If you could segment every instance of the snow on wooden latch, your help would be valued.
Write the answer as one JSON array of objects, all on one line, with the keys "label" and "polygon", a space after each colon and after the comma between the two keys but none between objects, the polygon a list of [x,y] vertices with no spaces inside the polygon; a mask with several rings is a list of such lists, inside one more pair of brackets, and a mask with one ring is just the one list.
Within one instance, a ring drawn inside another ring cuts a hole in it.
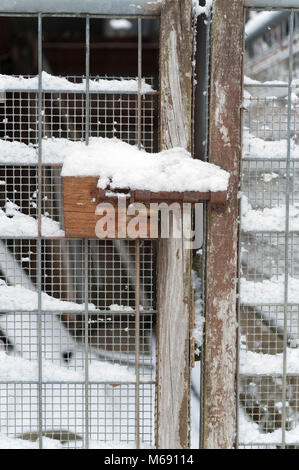
[{"label": "snow on wooden latch", "polygon": [[157,238],[159,234],[159,219],[160,209],[166,205],[173,208],[175,203],[182,208],[184,204],[192,207],[201,201],[209,200],[217,207],[225,204],[229,174],[217,166],[191,158],[190,154],[182,148],[177,148],[155,154],[145,152],[118,139],[98,138],[91,138],[88,146],[80,142],[68,144],[67,149],[56,140],[57,152],[64,152],[62,173],[64,202],[64,224],[66,235],[70,237],[89,237],[130,238],[129,224],[134,226],[133,233],[141,238]]}]

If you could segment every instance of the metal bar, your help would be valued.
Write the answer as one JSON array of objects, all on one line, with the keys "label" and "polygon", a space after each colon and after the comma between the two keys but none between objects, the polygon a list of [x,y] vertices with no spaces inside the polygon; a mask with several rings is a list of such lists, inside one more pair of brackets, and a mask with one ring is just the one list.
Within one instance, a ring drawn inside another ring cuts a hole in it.
[{"label": "metal bar", "polygon": [[42,417],[42,300],[41,293],[42,289],[41,284],[41,232],[42,229],[41,224],[42,193],[41,195],[42,185],[42,169],[41,165],[42,159],[42,86],[42,17],[39,13],[38,20],[38,83],[39,87],[38,94],[38,192],[37,196],[38,212],[38,231],[37,254],[37,267],[38,271],[37,275],[38,281],[38,314],[37,318],[38,340],[38,431],[39,447],[41,450],[43,446],[42,437],[42,426],[43,422]]},{"label": "metal bar", "polygon": [[269,8],[273,9],[276,8],[280,8],[281,10],[293,8],[299,8],[299,0],[244,0],[244,7],[247,8],[263,8],[267,9]]},{"label": "metal bar", "polygon": [[85,378],[84,382],[85,386],[85,448],[88,449],[89,447],[89,344],[88,339],[89,325],[88,318],[89,314],[88,305],[88,241],[86,238],[84,241],[84,268],[85,272],[84,281],[85,308],[84,321],[84,335],[85,357],[84,366]]},{"label": "metal bar", "polygon": [[0,9],[2,13],[10,14],[11,13],[19,13],[23,14],[34,13],[34,14],[41,13],[45,14],[48,13],[57,15],[62,13],[75,14],[77,15],[90,14],[124,16],[131,16],[135,15],[140,16],[159,16],[160,12],[160,2],[156,0],[151,0],[150,4],[144,0],[120,0],[100,0],[86,0],[83,2],[80,0],[65,0],[62,2],[59,0],[52,0],[49,2],[42,2],[39,0],[16,0],[12,2],[11,0],[2,0]]},{"label": "metal bar", "polygon": [[287,373],[287,340],[288,338],[287,333],[288,311],[288,287],[289,267],[288,263],[289,247],[289,220],[290,198],[290,168],[291,146],[291,134],[292,102],[291,98],[292,90],[291,83],[292,85],[293,69],[293,47],[294,25],[294,10],[292,10],[289,21],[289,59],[288,100],[287,123],[288,130],[287,143],[286,177],[286,198],[285,202],[286,208],[285,231],[285,264],[284,269],[285,269],[284,300],[284,325],[283,348],[283,381],[282,412],[282,437],[283,447],[285,447],[286,419],[286,391],[287,383],[286,379]]}]

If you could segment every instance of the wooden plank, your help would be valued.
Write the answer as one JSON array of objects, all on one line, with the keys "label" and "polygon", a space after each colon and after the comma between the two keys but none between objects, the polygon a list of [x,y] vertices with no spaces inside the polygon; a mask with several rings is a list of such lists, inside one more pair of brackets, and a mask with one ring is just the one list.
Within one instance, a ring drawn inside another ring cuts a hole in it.
[{"label": "wooden plank", "polygon": [[[159,241],[158,266],[158,309],[157,408],[157,447],[165,449],[187,448],[189,444],[189,369],[190,361],[189,324],[191,312],[191,252],[184,250],[181,239],[164,239]],[[191,151],[191,77],[192,35],[191,19],[192,15],[192,0],[164,0],[161,6],[160,69],[160,81],[161,105],[160,120],[161,150],[177,147],[182,147]]]},{"label": "wooden plank", "polygon": [[238,224],[239,210],[238,195],[240,179],[241,141],[241,120],[240,109],[242,97],[243,19],[243,0],[214,0],[213,5],[210,104],[209,151],[209,161],[222,167],[230,173],[230,180],[227,204],[223,211],[215,211],[212,207],[208,207],[207,228],[206,285],[205,360],[204,364],[203,405],[203,448],[232,448],[234,443],[235,405],[236,329],[237,324],[236,307],[236,291],[238,240]]}]

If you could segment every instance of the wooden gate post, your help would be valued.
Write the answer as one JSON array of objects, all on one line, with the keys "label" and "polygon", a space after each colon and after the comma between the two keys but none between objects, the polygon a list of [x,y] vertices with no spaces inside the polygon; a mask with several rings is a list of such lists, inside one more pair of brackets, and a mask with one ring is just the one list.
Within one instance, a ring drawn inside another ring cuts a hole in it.
[{"label": "wooden gate post", "polygon": [[[190,357],[189,346],[191,299],[191,251],[185,250],[181,239],[163,239],[159,242],[158,265],[158,334],[157,381],[158,385],[157,394],[157,447],[162,448],[186,448],[189,444],[189,367]],[[160,97],[161,103],[160,122],[161,150],[177,147],[182,147],[191,151],[191,109],[192,88],[191,84],[192,36],[192,0],[164,0],[161,7],[160,68]]]},{"label": "wooden gate post", "polygon": [[206,295],[205,356],[203,394],[203,448],[232,448],[234,443],[235,403],[236,329],[237,325],[236,306],[236,286],[238,255],[238,232],[239,212],[238,195],[240,179],[241,132],[242,67],[243,47],[243,0],[214,0],[213,5],[211,44],[210,111],[209,140],[209,162],[219,165],[230,173],[230,181],[227,205],[224,212],[217,212],[209,207],[207,217]]}]

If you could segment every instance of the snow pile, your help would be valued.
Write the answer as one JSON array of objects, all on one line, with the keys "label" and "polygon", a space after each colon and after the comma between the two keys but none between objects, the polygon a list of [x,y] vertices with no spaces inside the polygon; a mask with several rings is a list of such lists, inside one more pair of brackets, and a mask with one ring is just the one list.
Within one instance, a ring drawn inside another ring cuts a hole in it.
[{"label": "snow pile", "polygon": [[[112,93],[115,92],[129,92],[136,93],[138,90],[138,79],[102,79],[89,79],[89,87],[90,91],[107,91]],[[80,91],[85,92],[86,86],[86,81],[84,78],[81,83],[74,83],[63,77],[55,76],[51,75],[44,71],[42,73],[42,86],[43,90],[68,91]],[[0,91],[11,90],[38,90],[38,76],[27,78],[20,76],[0,75]],[[141,89],[142,94],[154,91],[152,87],[143,79]]]},{"label": "snow pile", "polygon": [[71,153],[62,146],[61,151],[64,155],[64,162],[61,176],[100,176],[98,187],[104,189],[110,184],[110,188],[125,188],[150,190],[154,192],[163,191],[203,191],[223,191],[227,189],[229,177],[229,173],[214,165],[191,158],[190,153],[181,148],[176,148],[155,154],[142,151],[136,147],[115,138],[92,138],[88,147],[84,143],[76,142]]},{"label": "snow pile", "polygon": [[[15,381],[19,382],[34,381],[38,380],[38,362],[19,357],[12,356],[0,351],[0,376],[2,381]],[[131,371],[125,366],[102,361],[93,360],[89,363],[88,372],[89,381],[94,382],[100,381],[125,382],[130,381],[134,382],[136,378],[135,373]],[[85,378],[85,373],[84,368],[71,369],[54,363],[48,360],[42,360],[42,378],[43,382],[84,382]]]},{"label": "snow pile", "polygon": [[[5,206],[5,211],[0,209],[0,236],[15,237],[15,236],[22,237],[38,237],[38,220],[28,215],[22,213],[17,205],[8,201]],[[60,225],[59,222],[55,221],[48,217],[42,215],[41,220],[41,231],[43,236],[64,236],[64,231],[60,229]]]},{"label": "snow pile", "polygon": [[[283,139],[279,141],[266,141],[253,135],[247,129],[244,130],[243,145],[243,156],[246,157],[263,158],[261,159],[270,158],[282,158],[287,156],[287,141]],[[295,158],[299,158],[299,146],[294,143],[294,141],[291,141],[291,157]]]},{"label": "snow pile", "polygon": [[[283,369],[283,353],[275,354],[265,354],[257,353],[252,351],[248,351],[240,350],[240,372],[244,374],[252,374],[269,375],[277,373],[282,373]],[[299,373],[299,349],[287,348],[287,373]]]},{"label": "snow pile", "polygon": [[[0,300],[1,310],[14,311],[32,311],[38,309],[38,293],[25,288],[19,285],[13,286],[9,286],[2,280],[0,280]],[[69,310],[74,311],[84,311],[85,307],[85,304],[78,304],[74,302],[63,301],[50,296],[43,291],[41,294],[42,309],[45,311],[65,312]],[[96,307],[92,304],[88,304],[89,311],[97,311]]]},{"label": "snow pile", "polygon": [[[244,278],[240,278],[240,297],[243,305],[266,304],[278,304],[284,302],[284,276],[279,276],[277,279],[265,280],[258,282],[249,281]],[[290,276],[289,275],[288,280],[289,287],[288,292],[288,303],[299,303],[299,280]]]}]

